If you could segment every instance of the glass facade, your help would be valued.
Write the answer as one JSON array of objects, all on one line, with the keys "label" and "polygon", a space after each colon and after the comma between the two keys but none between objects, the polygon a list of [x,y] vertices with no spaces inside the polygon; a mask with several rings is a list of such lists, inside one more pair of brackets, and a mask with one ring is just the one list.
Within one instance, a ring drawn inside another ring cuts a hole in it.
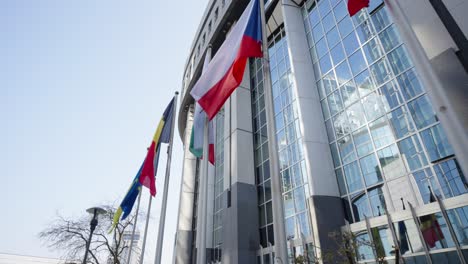
[{"label": "glass facade", "polygon": [[[300,133],[296,99],[291,73],[291,68],[289,60],[288,47],[285,36],[284,28],[280,28],[276,34],[272,35],[269,44],[269,53],[276,125],[276,132],[279,154],[279,163],[282,182],[286,235],[289,240],[300,239],[304,244],[294,249],[296,256],[313,256],[313,249],[311,244],[307,244],[305,238],[311,236],[312,232],[310,223],[307,196],[309,198],[307,173],[304,159],[302,139]],[[271,194],[271,184],[269,166],[267,129],[264,97],[263,72],[261,60],[257,59],[252,61],[250,65],[252,97],[253,128],[254,132],[255,170],[259,206],[260,240],[262,248],[274,246],[274,239]]]},{"label": "glass facade", "polygon": [[215,262],[221,262],[222,252],[221,248],[223,243],[222,226],[223,202],[224,178],[224,108],[222,108],[216,116],[215,119],[215,164],[214,187],[214,196],[213,219],[213,243],[212,260]]},{"label": "glass facade", "polygon": [[401,210],[401,198],[420,204],[429,202],[429,186],[442,198],[454,197],[468,192],[464,178],[442,127],[435,113],[396,29],[382,1],[373,1],[372,6],[360,12],[351,19],[347,12],[346,1],[342,0],[307,1],[303,9],[303,15],[317,87],[319,93],[338,184],[346,212],[347,220],[352,223],[364,220],[365,216],[371,217],[385,214],[386,209]]}]

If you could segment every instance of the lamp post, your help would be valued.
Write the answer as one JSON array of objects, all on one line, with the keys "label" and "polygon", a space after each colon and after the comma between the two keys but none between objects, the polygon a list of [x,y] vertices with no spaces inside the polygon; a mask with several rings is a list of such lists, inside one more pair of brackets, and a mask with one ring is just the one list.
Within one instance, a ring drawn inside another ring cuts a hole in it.
[{"label": "lamp post", "polygon": [[90,223],[90,233],[89,238],[86,244],[86,248],[84,258],[82,264],[86,264],[87,258],[88,253],[92,237],[92,235],[98,223],[98,215],[106,213],[106,210],[103,209],[98,207],[93,207],[86,210],[86,212],[87,212],[94,215]]}]

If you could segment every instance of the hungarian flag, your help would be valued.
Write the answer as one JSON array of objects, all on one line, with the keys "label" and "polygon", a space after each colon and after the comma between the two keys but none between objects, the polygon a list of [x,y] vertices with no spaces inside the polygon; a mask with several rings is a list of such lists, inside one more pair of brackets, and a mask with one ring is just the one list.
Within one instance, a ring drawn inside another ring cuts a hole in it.
[{"label": "hungarian flag", "polygon": [[259,0],[252,0],[249,4],[236,24],[216,54],[210,62],[206,70],[194,86],[190,93],[205,111],[209,119],[212,120],[227,99],[242,81],[247,61],[251,57],[262,57],[262,51],[261,47],[262,39],[262,30]]},{"label": "hungarian flag", "polygon": [[[189,147],[190,152],[195,156],[199,158],[203,158],[203,151],[204,129],[204,125],[206,118],[206,114],[198,103],[195,103],[195,109],[193,126],[191,134],[191,138],[190,142]],[[208,126],[208,141],[209,147],[208,151],[209,157],[209,162],[214,165],[215,159],[214,148],[215,130],[215,126],[214,124],[215,120],[210,120]]]},{"label": "hungarian flag", "polygon": [[362,9],[366,7],[369,7],[369,0],[348,0],[348,6],[347,4],[349,15],[351,16],[353,16],[357,13]]},{"label": "hungarian flag", "polygon": [[174,105],[174,97],[167,107],[159,123],[157,128],[145,159],[143,165],[139,178],[139,182],[144,186],[150,189],[151,196],[156,196],[155,176],[157,171],[159,157],[160,147],[160,143],[169,143],[170,139],[171,132],[172,126],[172,118],[174,110],[173,103]]}]

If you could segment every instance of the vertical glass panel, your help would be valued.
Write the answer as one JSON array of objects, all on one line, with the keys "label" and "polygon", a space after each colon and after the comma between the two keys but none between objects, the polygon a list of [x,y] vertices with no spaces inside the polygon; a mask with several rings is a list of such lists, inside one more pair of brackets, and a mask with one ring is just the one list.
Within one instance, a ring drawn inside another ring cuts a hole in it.
[{"label": "vertical glass panel", "polygon": [[345,83],[352,78],[348,65],[346,61],[343,62],[335,68],[337,78],[339,85],[341,85]]},{"label": "vertical glass panel", "polygon": [[331,142],[335,140],[335,134],[333,130],[333,125],[331,120],[327,120],[325,123],[328,137],[329,138],[329,142]]},{"label": "vertical glass panel", "polygon": [[295,219],[294,217],[290,217],[286,219],[285,228],[286,226],[286,236],[294,236],[295,234]]},{"label": "vertical glass panel", "polygon": [[310,12],[309,17],[309,21],[311,25],[311,26],[315,26],[319,23],[320,19],[318,12],[318,9],[314,9]]},{"label": "vertical glass panel", "polygon": [[382,44],[385,51],[388,52],[394,48],[399,44],[401,43],[401,41],[398,35],[396,27],[392,25],[379,34],[380,39]]},{"label": "vertical glass panel", "polygon": [[336,91],[328,97],[328,101],[330,109],[331,114],[332,116],[336,114],[343,109],[343,107],[339,92],[340,91]]},{"label": "vertical glass panel", "polygon": [[342,99],[344,103],[345,106],[347,106],[351,104],[359,99],[359,96],[355,85],[353,81],[352,80],[350,81],[341,87],[341,91]]},{"label": "vertical glass panel", "polygon": [[266,204],[266,223],[269,224],[273,223],[272,208],[272,203],[271,201],[267,203]]},{"label": "vertical glass panel", "polygon": [[342,38],[344,38],[353,31],[353,25],[351,20],[347,15],[342,21],[338,23],[339,32],[340,32]]},{"label": "vertical glass panel", "polygon": [[306,204],[304,192],[303,187],[300,187],[294,190],[294,197],[296,208],[296,212],[304,211],[306,208]]},{"label": "vertical glass panel", "polygon": [[[271,181],[269,180],[267,181],[266,181],[264,185],[265,201],[267,201],[271,200]],[[268,208],[267,209],[268,211]]]},{"label": "vertical glass panel", "polygon": [[417,137],[413,136],[405,139],[399,142],[398,143],[399,148],[404,162],[407,168],[412,171],[419,169],[423,166],[427,165],[427,160]]},{"label": "vertical glass panel", "polygon": [[367,120],[371,121],[385,114],[385,109],[383,105],[379,95],[378,96],[377,92],[373,92],[362,99],[362,104],[364,108],[364,110],[366,114]]},{"label": "vertical glass panel", "polygon": [[454,154],[453,150],[440,124],[432,127],[421,132],[421,136],[427,152],[428,152],[429,158],[431,162]]},{"label": "vertical glass panel", "polygon": [[340,43],[330,51],[330,55],[331,53],[333,63],[335,66],[343,60],[344,60],[345,56],[341,43]]},{"label": "vertical glass panel", "polygon": [[370,92],[375,89],[375,87],[372,81],[368,70],[365,70],[357,76],[355,78],[356,85],[358,88],[359,94],[362,96],[364,96]]},{"label": "vertical glass panel", "polygon": [[259,210],[259,215],[260,221],[259,219],[260,223],[260,226],[264,226],[266,223],[266,214],[265,205],[261,205]]},{"label": "vertical glass panel", "polygon": [[379,90],[379,94],[381,94],[381,98],[384,104],[384,107],[386,111],[388,111],[398,106],[403,103],[403,102],[402,98],[394,81],[390,81],[382,86]]},{"label": "vertical glass panel", "polygon": [[324,56],[328,51],[327,45],[325,39],[326,38],[324,38],[317,42],[315,49],[317,53],[318,58],[320,58]]},{"label": "vertical glass panel", "polygon": [[349,125],[347,119],[346,113],[344,112],[342,112],[338,114],[333,118],[333,124],[335,129],[336,137],[339,138],[351,132],[350,131]]},{"label": "vertical glass panel", "polygon": [[402,93],[406,100],[409,100],[420,94],[424,91],[422,86],[418,78],[414,69],[412,69],[400,75],[397,79],[399,84],[401,88]]},{"label": "vertical glass panel", "polygon": [[455,247],[453,240],[451,236],[444,218],[441,213],[436,213],[434,214],[430,214],[419,217],[420,223],[420,229],[423,235],[426,244],[430,250],[440,249],[444,248]]},{"label": "vertical glass panel", "polygon": [[354,192],[363,188],[363,184],[361,178],[361,176],[357,162],[355,161],[348,165],[344,166],[344,170],[346,182],[350,193]]},{"label": "vertical glass panel", "polygon": [[327,94],[328,94],[335,90],[337,87],[338,86],[336,80],[333,70],[327,74],[323,77],[323,82],[326,93]]},{"label": "vertical glass panel", "polygon": [[406,173],[406,169],[403,163],[399,154],[397,146],[394,144],[377,152],[381,166],[386,179],[390,179],[395,178],[402,176]]},{"label": "vertical glass panel", "polygon": [[331,9],[331,8],[328,1],[327,0],[323,0],[318,3],[318,8],[322,17],[324,17]]},{"label": "vertical glass panel", "polygon": [[365,220],[365,216],[370,217],[372,216],[369,206],[367,195],[363,191],[351,196],[352,208],[354,213],[355,221],[357,222]]},{"label": "vertical glass panel", "polygon": [[380,170],[378,162],[375,156],[375,155],[372,154],[361,159],[360,160],[361,169],[364,177],[364,179],[366,186],[370,186],[380,182],[382,181],[382,174]]},{"label": "vertical glass panel", "polygon": [[391,75],[390,68],[387,62],[384,58],[376,63],[371,66],[370,68],[372,76],[375,82],[378,86],[382,84],[391,79]]},{"label": "vertical glass panel", "polygon": [[302,178],[300,167],[300,163],[298,163],[294,165],[290,170],[292,172],[293,180],[293,186],[296,187],[303,185]]},{"label": "vertical glass panel", "polygon": [[267,235],[266,228],[260,228],[260,242],[263,248],[267,247]]},{"label": "vertical glass panel", "polygon": [[370,135],[366,127],[364,127],[353,133],[353,137],[358,157],[361,157],[372,152],[373,148]]},{"label": "vertical glass panel", "polygon": [[343,164],[348,163],[356,159],[356,155],[355,155],[353,143],[350,136],[345,136],[337,141],[341,156]]},{"label": "vertical glass panel", "polygon": [[378,33],[380,31],[390,24],[391,22],[386,9],[384,8],[381,9],[372,15],[372,19],[375,27]]},{"label": "vertical glass panel", "polygon": [[393,134],[389,126],[389,125],[385,119],[385,117],[383,117],[369,124],[369,126],[374,143],[376,148],[379,148],[392,143],[396,141]]},{"label": "vertical glass panel", "polygon": [[340,166],[341,163],[340,160],[338,152],[336,145],[336,143],[332,143],[334,144],[331,144],[331,149],[332,157],[334,162],[334,166],[336,167]]},{"label": "vertical glass panel", "polygon": [[365,124],[366,123],[363,110],[361,105],[360,103],[356,103],[352,105],[346,110],[346,112],[348,116],[348,122],[351,130],[353,131],[359,128]]},{"label": "vertical glass panel", "polygon": [[429,187],[432,187],[431,188],[436,195],[440,195],[440,192],[435,180],[430,169],[425,169],[413,173],[413,176],[415,181],[417,185],[422,199],[425,204],[432,202],[430,198],[431,195],[429,191]]},{"label": "vertical glass panel", "polygon": [[375,188],[368,191],[368,194],[371,207],[373,214],[374,217],[384,215],[385,213],[386,207],[384,195],[382,190],[379,186],[379,188]]},{"label": "vertical glass panel", "polygon": [[412,219],[401,221],[397,223],[394,223],[394,227],[397,239],[399,241],[401,254],[404,255],[410,253],[422,252],[424,249],[420,239],[419,240],[418,228]]},{"label": "vertical glass panel", "polygon": [[319,61],[320,67],[322,71],[323,74],[327,73],[331,68],[332,66],[329,54],[324,55]]},{"label": "vertical glass panel", "polygon": [[344,19],[348,24],[352,26],[352,23],[349,18],[348,15],[346,4],[342,1],[340,1],[338,5],[334,8],[335,18],[336,16],[337,21],[339,21],[344,18],[348,18],[349,19]]},{"label": "vertical glass panel", "polygon": [[289,192],[285,193],[283,197],[284,197],[284,205],[285,217],[287,217],[292,216],[295,212],[294,205],[293,196],[292,192]]},{"label": "vertical glass panel", "polygon": [[349,201],[348,196],[346,196],[340,200],[342,200],[343,207],[345,210],[345,218],[348,222],[352,223],[354,222],[351,210],[351,207]]},{"label": "vertical glass panel", "polygon": [[327,33],[327,38],[328,44],[330,49],[336,45],[340,40],[340,35],[339,37],[338,31],[336,27],[335,26],[332,30]]},{"label": "vertical glass panel", "polygon": [[343,195],[347,194],[344,178],[344,176],[341,169],[338,169],[334,171],[336,175],[339,188],[340,194]]},{"label": "vertical glass panel", "polygon": [[292,189],[291,176],[289,172],[289,169],[285,169],[281,174],[282,176],[284,192],[287,192]]},{"label": "vertical glass panel", "polygon": [[386,227],[376,227],[371,229],[372,236],[375,249],[378,258],[382,258],[386,257],[393,256],[395,251],[394,248],[395,246],[393,242],[391,231]]},{"label": "vertical glass panel", "polygon": [[332,12],[331,14],[330,12],[329,14],[323,17],[322,22],[325,32],[328,32],[335,24],[335,23]]},{"label": "vertical glass panel", "polygon": [[455,232],[456,237],[461,246],[465,246],[468,245],[468,206],[464,206],[464,207],[457,208],[449,210],[447,210],[447,213],[450,221]]},{"label": "vertical glass panel", "polygon": [[328,107],[327,100],[322,100],[321,103],[322,110],[324,118],[324,120],[326,120],[330,117],[330,113]]},{"label": "vertical glass panel", "polygon": [[468,185],[466,184],[464,176],[456,160],[452,159],[435,165],[434,168],[436,174],[443,193],[444,193],[445,197],[452,197],[456,196],[461,195],[468,192]]},{"label": "vertical glass panel", "polygon": [[363,43],[364,43],[370,39],[376,34],[375,30],[372,25],[371,26],[370,20],[366,20],[358,26],[356,28],[356,32],[362,44]]},{"label": "vertical glass panel", "polygon": [[359,49],[357,52],[353,54],[349,57],[349,61],[353,75],[355,75],[359,73],[366,68],[366,63],[363,56],[361,51]]},{"label": "vertical glass panel", "polygon": [[374,38],[371,40],[366,44],[363,47],[364,52],[369,64],[371,64],[381,57],[383,56],[383,52],[381,48],[379,42],[378,44],[377,38]]},{"label": "vertical glass panel", "polygon": [[397,138],[401,138],[409,134],[414,131],[413,124],[412,126],[411,118],[406,111],[407,110],[403,106],[396,109],[387,115],[388,118],[392,127],[394,134]]},{"label": "vertical glass panel", "polygon": [[359,44],[355,34],[351,34],[344,38],[343,43],[345,50],[347,55],[351,55],[355,50],[359,48]]},{"label": "vertical glass panel", "polygon": [[270,226],[267,226],[268,237],[268,241],[271,246],[275,245],[274,244],[274,234],[273,225],[268,225]]},{"label": "vertical glass panel", "polygon": [[409,103],[408,104],[409,109],[413,117],[413,119],[416,125],[419,129],[423,128],[438,121],[438,120],[433,109],[432,105],[427,97],[427,95],[424,95]]},{"label": "vertical glass panel", "polygon": [[319,95],[321,100],[325,98],[326,97],[325,88],[323,83],[322,80],[321,80],[316,83],[317,84],[317,88],[319,92]]},{"label": "vertical glass panel", "polygon": [[298,214],[298,221],[300,226],[300,230],[302,234],[301,235],[307,236],[311,234],[310,230],[310,226],[307,213],[305,212]]},{"label": "vertical glass panel", "polygon": [[406,51],[402,45],[394,50],[392,52],[388,54],[388,58],[391,66],[395,75],[397,75],[402,72],[411,67],[411,62]]}]

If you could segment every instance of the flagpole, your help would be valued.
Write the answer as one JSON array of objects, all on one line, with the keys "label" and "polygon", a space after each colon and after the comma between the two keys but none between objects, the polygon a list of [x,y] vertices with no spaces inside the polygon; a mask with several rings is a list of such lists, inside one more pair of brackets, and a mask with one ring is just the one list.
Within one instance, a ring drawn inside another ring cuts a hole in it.
[{"label": "flagpole", "polygon": [[403,255],[403,252],[401,252],[401,246],[399,240],[397,239],[396,232],[394,228],[392,220],[390,215],[386,208],[384,208],[385,213],[387,220],[388,227],[390,230],[394,244],[395,248],[395,252],[396,262],[400,261],[401,260],[403,264],[407,263],[406,262],[402,255]]},{"label": "flagpole", "polygon": [[135,216],[134,223],[132,231],[131,239],[130,243],[129,252],[127,260],[127,264],[130,264],[131,255],[133,247],[134,242],[134,238],[137,222],[139,211],[140,204],[141,200],[141,192],[142,194],[141,187],[139,191],[137,207]]},{"label": "flagpole", "polygon": [[140,264],[143,264],[145,250],[147,235],[148,228],[151,208],[152,198],[151,194],[149,197],[149,201],[147,215],[145,228],[143,241],[141,255],[140,260]]},{"label": "flagpole", "polygon": [[[203,193],[199,193],[199,206],[201,203],[201,210],[202,214],[197,215],[198,219],[196,220],[201,223],[201,228],[199,231],[197,228],[197,235],[199,238],[199,247],[197,253],[197,264],[201,264],[206,263],[206,233],[207,211],[207,198],[208,168],[209,153],[208,149],[209,147],[208,136],[209,122],[208,117],[206,117],[204,127],[203,153],[202,165],[200,173],[200,178],[199,182],[200,186],[203,186]],[[203,197],[203,199],[200,198]]]},{"label": "flagpole", "polygon": [[268,47],[266,31],[266,22],[264,0],[258,0],[260,5],[260,10],[262,29],[263,68],[264,76],[264,81],[265,105],[267,120],[267,129],[270,164],[270,169],[272,181],[272,201],[275,241],[275,257],[280,260],[281,263],[287,263],[289,262],[288,258],[286,240],[286,235],[284,223],[283,199],[282,190],[282,185],[279,170],[279,163],[277,145],[277,141],[275,133],[275,123],[273,103],[272,89],[269,60]]},{"label": "flagpole", "polygon": [[415,211],[411,203],[409,202],[408,202],[413,220],[416,225],[417,232],[420,239],[423,245],[423,248],[425,253],[426,261],[428,264],[432,264],[432,260],[430,257],[428,248],[424,238],[421,231],[421,224],[419,220],[416,215]]},{"label": "flagpole", "polygon": [[159,227],[157,244],[156,251],[155,260],[155,264],[159,264],[161,261],[163,241],[164,234],[164,230],[166,214],[167,203],[169,183],[171,159],[172,158],[173,140],[174,131],[175,123],[175,116],[176,116],[175,112],[177,108],[177,98],[179,93],[176,90],[174,98],[173,110],[171,128],[171,132],[169,144],[167,152],[167,156],[166,173],[164,183],[164,189],[163,193],[161,213]]}]

